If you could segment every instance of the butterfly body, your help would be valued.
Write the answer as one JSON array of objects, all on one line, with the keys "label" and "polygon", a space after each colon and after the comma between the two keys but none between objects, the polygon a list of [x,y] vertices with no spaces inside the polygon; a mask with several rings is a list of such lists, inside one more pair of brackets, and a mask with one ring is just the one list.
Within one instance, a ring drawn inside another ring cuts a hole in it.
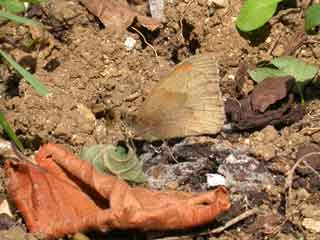
[{"label": "butterfly body", "polygon": [[177,65],[175,69],[165,78],[161,80],[155,88],[151,92],[149,96],[140,108],[137,113],[132,116],[129,124],[137,136],[147,140],[155,140],[182,137],[194,135],[215,134],[220,131],[223,125],[225,117],[222,98],[219,83],[218,65],[212,55],[201,55],[192,57]]}]

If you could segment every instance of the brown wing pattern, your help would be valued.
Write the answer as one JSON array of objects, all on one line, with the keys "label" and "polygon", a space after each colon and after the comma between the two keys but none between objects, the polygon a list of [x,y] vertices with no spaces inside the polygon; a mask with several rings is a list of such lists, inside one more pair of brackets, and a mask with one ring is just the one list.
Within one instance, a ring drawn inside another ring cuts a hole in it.
[{"label": "brown wing pattern", "polygon": [[202,55],[192,57],[180,64],[164,79],[156,86],[138,112],[135,127],[137,134],[147,140],[165,139],[170,138],[204,134],[214,134],[219,132],[224,122],[225,117],[222,98],[219,86],[219,78],[217,64],[213,57],[209,55]]}]

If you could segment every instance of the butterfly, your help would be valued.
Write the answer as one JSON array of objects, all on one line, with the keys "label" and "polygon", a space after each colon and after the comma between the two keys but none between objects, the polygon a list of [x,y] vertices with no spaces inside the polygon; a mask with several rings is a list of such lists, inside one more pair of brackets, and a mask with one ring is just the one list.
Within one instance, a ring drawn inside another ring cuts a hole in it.
[{"label": "butterfly", "polygon": [[219,85],[219,73],[217,61],[212,55],[207,54],[192,56],[176,66],[172,72],[158,83],[136,113],[129,113],[126,118],[126,123],[133,131],[135,136],[149,141],[160,140],[190,136],[194,135],[215,134],[219,132],[224,124],[225,118],[224,105]]}]

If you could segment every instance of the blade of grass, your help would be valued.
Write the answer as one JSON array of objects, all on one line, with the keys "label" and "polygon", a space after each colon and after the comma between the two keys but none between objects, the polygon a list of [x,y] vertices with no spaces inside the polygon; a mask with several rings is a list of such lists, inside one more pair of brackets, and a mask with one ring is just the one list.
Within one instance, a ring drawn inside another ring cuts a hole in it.
[{"label": "blade of grass", "polygon": [[13,21],[17,23],[27,25],[31,25],[37,27],[41,27],[41,26],[38,22],[34,21],[34,20],[19,16],[16,15],[5,11],[0,11],[0,17],[4,17],[5,18]]},{"label": "blade of grass", "polygon": [[0,111],[0,124],[1,126],[9,137],[16,145],[20,151],[23,151],[24,149],[22,144],[18,138],[17,137],[15,133],[10,126],[10,125],[5,118],[4,114]]},{"label": "blade of grass", "polygon": [[5,51],[0,50],[0,54],[16,71],[20,74],[32,85],[39,95],[43,96],[47,96],[50,94],[46,87],[29,72],[26,70],[15,61],[8,55],[4,52]]}]

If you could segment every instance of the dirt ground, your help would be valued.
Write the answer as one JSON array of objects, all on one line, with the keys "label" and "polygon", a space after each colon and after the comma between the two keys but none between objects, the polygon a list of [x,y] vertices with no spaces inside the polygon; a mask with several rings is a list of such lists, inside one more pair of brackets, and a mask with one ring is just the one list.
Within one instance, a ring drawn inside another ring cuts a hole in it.
[{"label": "dirt ground", "polygon": [[[224,98],[233,97],[235,92],[235,77],[240,62],[246,60],[250,70],[258,63],[282,55],[295,40],[296,35],[304,28],[303,9],[307,1],[287,1],[281,5],[277,13],[256,37],[240,35],[235,26],[235,20],[242,4],[242,0],[232,0],[227,8],[218,8],[206,0],[179,1],[175,0],[166,1],[165,20],[158,31],[152,33],[140,27],[145,39],[131,27],[126,32],[114,32],[106,28],[77,1],[49,0],[42,4],[42,11],[34,7],[28,12],[48,27],[47,39],[41,48],[25,48],[24,41],[30,37],[30,28],[3,21],[0,26],[0,45],[18,61],[22,61],[49,89],[52,95],[46,98],[39,96],[30,85],[16,76],[3,65],[0,66],[2,78],[0,82],[0,106],[30,155],[46,142],[62,143],[78,153],[84,145],[100,143],[116,143],[125,138],[121,123],[121,113],[137,110],[153,86],[176,64],[192,54],[212,52],[220,65],[221,88]],[[208,228],[197,229],[191,232],[166,233],[165,237],[174,235],[178,239],[217,239],[221,240],[242,239],[302,239],[313,240],[320,239],[319,225],[320,221],[320,162],[318,157],[313,166],[314,172],[299,166],[294,174],[289,206],[285,185],[287,174],[297,160],[297,151],[300,146],[312,144],[320,148],[320,90],[316,83],[307,89],[304,119],[287,126],[267,126],[262,129],[248,131],[222,132],[218,136],[190,137],[177,142],[152,145],[146,142],[138,143],[136,147],[145,170],[153,178],[155,170],[162,180],[154,181],[152,186],[159,189],[171,189],[200,191],[207,190],[205,173],[218,171],[233,180],[231,185],[232,207],[228,213],[220,217],[209,229],[225,224],[229,220],[250,209],[260,207],[264,212],[249,217],[213,236],[183,236],[204,231]],[[319,36],[309,36],[308,41],[295,51],[295,56],[309,63],[320,65],[319,59],[320,53]],[[87,234],[92,239],[132,239],[137,237],[145,239],[164,238],[161,234],[121,233],[102,235],[95,233]],[[171,158],[172,153],[177,161],[192,162],[185,173],[181,170],[181,176],[169,176],[162,164],[171,164],[173,168],[188,168],[176,164]],[[226,163],[225,159],[230,156],[247,159],[251,167],[250,171],[245,167]],[[144,15],[148,12],[145,1],[133,1],[137,9]],[[255,85],[250,79],[244,83],[244,92],[250,92]],[[128,38],[134,39],[133,49],[127,49],[125,43]],[[24,221],[15,215],[18,226]],[[318,224],[318,230],[313,229],[312,223]],[[6,196],[3,185],[0,191]],[[296,102],[300,105],[298,96]]]}]

